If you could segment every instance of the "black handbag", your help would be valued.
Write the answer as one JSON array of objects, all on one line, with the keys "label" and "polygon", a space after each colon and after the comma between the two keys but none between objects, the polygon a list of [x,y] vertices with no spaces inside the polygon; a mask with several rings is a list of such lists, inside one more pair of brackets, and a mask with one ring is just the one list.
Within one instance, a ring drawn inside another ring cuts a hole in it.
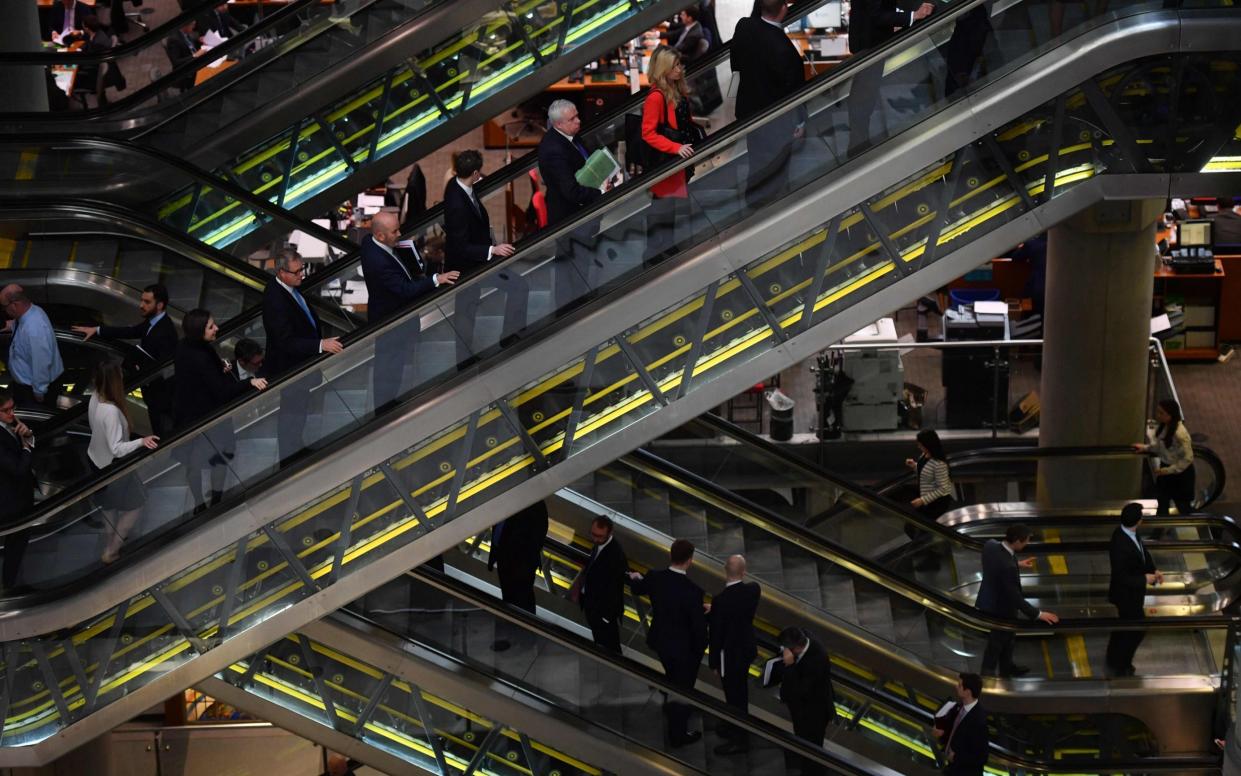
[{"label": "black handbag", "polygon": [[[677,104],[676,113],[678,127],[672,127],[667,121],[667,104],[664,100],[664,116],[656,128],[656,133],[675,143],[695,145],[706,139],[706,132],[692,120],[689,99],[683,99]],[[679,155],[661,152],[642,140],[646,157],[644,169],[651,169],[668,161],[678,159]],[[694,172],[693,167],[686,167],[686,181],[692,179]]]}]

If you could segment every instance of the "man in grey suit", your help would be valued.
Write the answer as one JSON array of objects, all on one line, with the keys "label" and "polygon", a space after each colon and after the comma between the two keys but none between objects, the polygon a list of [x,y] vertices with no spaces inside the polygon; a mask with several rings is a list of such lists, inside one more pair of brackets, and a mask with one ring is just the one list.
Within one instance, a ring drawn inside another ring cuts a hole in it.
[{"label": "man in grey suit", "polygon": [[[1025,549],[1033,534],[1027,526],[1018,524],[1008,527],[1003,542],[993,539],[986,542],[982,551],[982,579],[975,605],[983,613],[1002,618],[1016,618],[1019,612],[1029,618],[1050,624],[1058,623],[1058,617],[1054,613],[1039,610],[1025,600],[1021,587],[1019,568],[1032,568],[1034,561],[1033,557],[1018,562],[1015,555]],[[998,667],[999,677],[1021,676],[1028,673],[1028,668],[1013,663],[1014,632],[1005,630],[993,630],[989,636],[983,659],[981,672],[985,675],[994,673]]]}]

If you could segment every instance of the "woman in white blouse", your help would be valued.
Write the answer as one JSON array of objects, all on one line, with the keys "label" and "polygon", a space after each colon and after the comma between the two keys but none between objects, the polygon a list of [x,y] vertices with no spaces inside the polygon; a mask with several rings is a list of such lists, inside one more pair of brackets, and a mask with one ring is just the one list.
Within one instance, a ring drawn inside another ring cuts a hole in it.
[{"label": "woman in white blouse", "polygon": [[[103,470],[115,460],[129,455],[142,448],[156,449],[159,437],[152,436],[131,440],[129,422],[125,408],[125,392],[120,365],[113,361],[104,361],[96,366],[93,375],[93,393],[89,401],[88,416],[91,433],[88,456],[96,472]],[[95,494],[95,501],[102,511],[110,533],[101,559],[106,565],[118,560],[121,547],[139,518],[146,499],[144,487],[140,479],[134,472],[130,472]]]},{"label": "woman in white blouse", "polygon": [[1180,515],[1192,514],[1195,483],[1194,457],[1192,439],[1182,419],[1181,409],[1175,400],[1165,399],[1158,403],[1154,419],[1157,425],[1152,432],[1148,431],[1149,444],[1135,444],[1135,450],[1156,453],[1159,462],[1154,473],[1158,506],[1156,515],[1169,515],[1169,505],[1174,502]]}]

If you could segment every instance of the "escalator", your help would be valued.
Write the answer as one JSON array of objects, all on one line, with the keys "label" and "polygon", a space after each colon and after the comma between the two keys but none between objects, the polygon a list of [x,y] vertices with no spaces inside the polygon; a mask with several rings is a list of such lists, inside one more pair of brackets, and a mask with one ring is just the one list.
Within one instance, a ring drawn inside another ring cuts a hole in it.
[{"label": "escalator", "polygon": [[[1159,47],[1227,50],[1232,11],[1110,10],[1107,23],[1072,29],[1073,50],[1096,58],[1034,55],[1011,70],[993,68],[1005,100],[980,83],[963,103],[948,102],[929,137],[921,124],[846,166],[815,186],[755,215],[711,194],[746,161],[736,142],[771,115],[730,127],[704,146],[702,168],[690,187],[711,205],[690,218],[691,234],[676,241],[686,252],[639,276],[641,260],[623,244],[643,234],[644,182],[628,184],[615,196],[537,241],[502,266],[525,275],[532,288],[532,325],[518,345],[500,350],[495,326],[464,345],[479,362],[458,370],[451,303],[460,286],[366,336],[349,342],[345,353],[307,366],[325,409],[308,416],[304,430],[308,456],[281,469],[262,443],[281,405],[280,388],[228,408],[224,414],[83,490],[52,500],[35,519],[53,533],[46,546],[63,545],[58,572],[82,588],[0,618],[11,682],[38,689],[24,700],[19,727],[6,710],[5,757],[35,763],[258,649],[567,484],[861,326],[878,312],[921,294],[1034,229],[1043,207],[1083,207],[1111,185],[1133,187],[1132,164],[1116,157],[1115,131],[1132,138],[1121,122],[1055,154],[1065,168],[1051,172],[1055,196],[1028,216],[994,152],[1015,143],[1037,161],[1040,142],[1059,149],[1059,138],[1037,133],[1045,109],[1078,123],[1105,87],[1125,98],[1136,73],[1153,72],[1145,61],[1117,65]],[[101,575],[90,559],[101,535],[74,512],[109,480],[138,469],[151,481],[177,469],[175,454],[225,422],[240,430],[225,502],[187,530],[187,511],[161,509],[176,530],[151,547],[132,537],[130,563]],[[815,147],[794,157],[795,183],[807,183],[807,167],[831,136],[834,96],[855,74],[914,46],[932,71],[941,65],[932,41],[942,39],[965,5],[777,107],[778,112],[809,101]],[[410,401],[375,419],[369,400],[373,347],[386,335],[410,336],[420,327],[418,360],[400,387]],[[909,233],[870,241],[861,223],[896,216],[893,187],[936,203]],[[1157,139],[1137,144],[1173,166],[1227,149],[1231,133],[1212,148],[1189,126],[1166,148]],[[993,140],[969,145],[970,133],[940,131],[961,105],[973,110],[992,99]],[[600,297],[550,323],[552,275],[577,272],[578,295]],[[1177,77],[1197,79],[1200,65],[1231,72],[1230,54],[1192,54]],[[1099,74],[1061,99],[1041,100],[1043,92],[1087,65]],[[928,262],[920,243],[897,259],[885,243],[912,241],[920,228],[922,243],[947,246]],[[1122,699],[1145,690],[1120,685],[1085,692],[1082,703]],[[1159,633],[1195,626],[1226,633],[1226,620],[1149,623]],[[1067,623],[1053,635],[1023,630],[1023,639],[1065,638],[1107,625]],[[1033,162],[1027,196],[1045,197],[1047,172]],[[872,203],[826,207],[823,197],[857,197],[880,188]],[[936,161],[901,187],[902,167],[928,162],[922,150]],[[1141,185],[1168,187],[1166,174],[1147,173]],[[940,185],[974,191],[955,204]],[[945,158],[935,146],[951,138],[959,147]],[[1215,687],[1202,681],[1187,697],[1213,694]],[[1211,109],[1230,113],[1237,105],[1219,100]],[[1197,751],[1193,747],[1167,741],[1167,751]],[[495,297],[486,298],[483,314],[494,318]],[[811,229],[787,247],[782,236]],[[983,620],[983,628],[1019,626]],[[1222,74],[1211,88],[1231,88]]]},{"label": "escalator", "polygon": [[[175,155],[282,208],[317,215],[356,193],[359,173],[371,182],[379,180],[508,108],[533,97],[591,60],[599,51],[615,47],[679,10],[679,0],[584,0],[560,4],[531,0],[471,0],[435,3],[397,32],[374,40],[356,41],[321,10],[314,29],[350,42],[331,49],[342,59],[336,65],[316,52],[311,70],[324,69],[335,88],[299,87],[307,76],[281,58],[273,60],[289,72],[270,74],[260,69],[187,112],[141,135],[142,143]],[[150,196],[144,210],[163,222],[176,224],[211,245],[230,245],[262,225],[212,187],[196,185],[161,196]],[[369,8],[388,19],[394,6],[422,7],[420,0],[370,0],[355,15],[364,16]],[[27,136],[33,146],[49,137],[41,132]],[[383,74],[365,75],[366,66]]]},{"label": "escalator", "polygon": [[[389,672],[405,678],[432,655],[467,665],[506,689],[488,695],[471,688],[446,692],[446,697],[472,709],[489,709],[509,696],[513,684],[539,699],[553,718],[581,718],[637,745],[632,747],[694,773],[788,772],[774,740],[752,735],[749,753],[717,756],[716,716],[706,698],[719,704],[722,692],[704,665],[698,683],[704,739],[687,747],[669,748],[663,740],[663,720],[656,707],[661,686],[648,672],[637,687],[624,674],[634,668],[659,673],[658,660],[644,643],[649,602],[629,593],[622,633],[628,660],[619,660],[593,647],[577,611],[562,595],[589,554],[585,550],[549,539],[538,593],[539,619],[500,605],[482,559],[453,556],[448,578],[421,570],[390,582],[304,632],[313,646],[307,660],[294,635],[235,665],[199,689],[284,725],[300,725],[298,732],[321,742],[334,714],[306,701],[329,695],[335,709],[344,706],[348,720]],[[832,669],[838,724],[829,728],[826,749],[834,757],[873,773],[933,774],[943,765],[929,728],[939,701],[834,654]],[[1171,758],[1123,750],[1132,742],[1145,743],[1140,727],[1119,715],[993,715],[994,739],[991,771],[998,774],[1090,772],[1195,773],[1212,766],[1213,757]],[[763,663],[774,655],[777,626],[762,620],[755,623],[760,655],[750,670],[752,719],[788,730],[787,714],[773,692],[759,687]],[[367,733],[354,738],[370,744],[354,756],[373,755],[381,733],[391,730],[391,716],[367,720]],[[641,772],[609,758],[602,761],[609,772]],[[468,673],[454,665],[434,665],[441,677]],[[512,649],[496,652],[489,646],[498,639],[511,640]],[[316,685],[312,676],[320,672],[337,686]],[[398,709],[385,694],[380,703]],[[1121,745],[1108,740],[1118,732]]]}]

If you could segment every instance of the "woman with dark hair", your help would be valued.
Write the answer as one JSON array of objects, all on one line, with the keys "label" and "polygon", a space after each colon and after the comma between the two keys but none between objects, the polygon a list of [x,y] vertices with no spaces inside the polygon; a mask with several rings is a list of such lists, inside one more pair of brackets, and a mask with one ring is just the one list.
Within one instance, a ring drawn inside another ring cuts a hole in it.
[{"label": "woman with dark hair", "polygon": [[1148,424],[1148,443],[1134,445],[1135,450],[1157,454],[1159,462],[1154,473],[1158,506],[1156,515],[1169,515],[1169,505],[1174,502],[1180,515],[1192,514],[1195,483],[1194,457],[1192,439],[1183,421],[1181,409],[1175,400],[1165,399],[1159,402],[1156,409],[1154,423]]},{"label": "woman with dark hair", "polygon": [[[186,429],[252,388],[263,391],[268,381],[256,377],[246,382],[239,381],[229,374],[229,364],[214,350],[218,328],[209,311],[199,308],[187,313],[182,320],[183,338],[178,345],[174,360],[174,427],[179,431]],[[194,500],[194,512],[198,513],[208,508],[202,489],[202,471],[210,467],[210,505],[218,503],[223,495],[227,459],[232,457],[234,449],[234,432],[230,419],[223,419],[191,441],[180,446],[177,457],[185,467],[189,487]]]},{"label": "woman with dark hair", "polygon": [[[88,418],[91,434],[88,450],[88,457],[95,472],[103,471],[116,459],[125,457],[144,448],[154,450],[158,445],[158,436],[149,436],[134,440],[130,440],[130,423],[127,415],[122,370],[117,362],[105,359],[94,367],[92,382],[93,390],[88,407]],[[121,547],[139,518],[146,499],[143,483],[136,473],[130,472],[96,493],[94,498],[111,533],[101,557],[102,563],[109,564],[118,560]]]},{"label": "woman with dark hair", "polygon": [[936,432],[930,429],[922,429],[917,435],[916,439],[920,454],[918,460],[906,459],[906,466],[918,472],[919,496],[911,501],[911,505],[921,513],[931,519],[936,519],[952,507],[954,487],[950,477],[950,469],[942,443]]}]

